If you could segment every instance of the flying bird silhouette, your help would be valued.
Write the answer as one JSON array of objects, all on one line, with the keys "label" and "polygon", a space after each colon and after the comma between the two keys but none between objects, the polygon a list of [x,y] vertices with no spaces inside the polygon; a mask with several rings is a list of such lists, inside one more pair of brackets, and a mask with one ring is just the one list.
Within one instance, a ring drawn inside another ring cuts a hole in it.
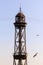
[{"label": "flying bird silhouette", "polygon": [[40,36],[38,33],[36,36]]},{"label": "flying bird silhouette", "polygon": [[39,52],[35,53],[36,54],[32,57],[36,57],[38,53]]}]

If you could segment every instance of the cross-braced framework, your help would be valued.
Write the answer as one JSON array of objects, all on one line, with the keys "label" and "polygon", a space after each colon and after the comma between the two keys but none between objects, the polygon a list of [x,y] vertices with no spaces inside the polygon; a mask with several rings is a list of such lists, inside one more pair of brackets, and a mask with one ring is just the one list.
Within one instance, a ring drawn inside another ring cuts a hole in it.
[{"label": "cross-braced framework", "polygon": [[21,10],[15,17],[15,24],[14,22],[15,28],[15,37],[14,48],[14,52],[13,59],[14,57],[13,65],[27,65],[27,59],[26,46],[26,26],[25,17],[23,13],[21,13]]}]

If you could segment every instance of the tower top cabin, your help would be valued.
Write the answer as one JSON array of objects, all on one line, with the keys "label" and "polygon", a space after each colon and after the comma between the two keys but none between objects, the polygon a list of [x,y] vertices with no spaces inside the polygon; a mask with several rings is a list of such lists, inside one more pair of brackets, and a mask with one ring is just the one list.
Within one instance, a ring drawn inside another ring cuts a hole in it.
[{"label": "tower top cabin", "polygon": [[15,27],[25,27],[27,23],[25,21],[25,16],[22,12],[20,7],[20,11],[16,14],[15,19],[15,24],[14,22]]}]

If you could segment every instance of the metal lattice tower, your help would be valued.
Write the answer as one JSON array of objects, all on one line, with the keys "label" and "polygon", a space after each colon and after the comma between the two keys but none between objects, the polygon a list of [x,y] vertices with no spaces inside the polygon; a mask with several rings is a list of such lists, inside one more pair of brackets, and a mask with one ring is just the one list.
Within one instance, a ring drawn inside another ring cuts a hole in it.
[{"label": "metal lattice tower", "polygon": [[14,57],[13,65],[27,65],[27,59],[26,46],[26,25],[27,23],[25,21],[25,15],[21,12],[21,8],[20,7],[20,12],[16,14],[18,15],[15,16],[15,24],[14,22],[15,30],[15,37],[14,48],[14,52],[13,59]]}]

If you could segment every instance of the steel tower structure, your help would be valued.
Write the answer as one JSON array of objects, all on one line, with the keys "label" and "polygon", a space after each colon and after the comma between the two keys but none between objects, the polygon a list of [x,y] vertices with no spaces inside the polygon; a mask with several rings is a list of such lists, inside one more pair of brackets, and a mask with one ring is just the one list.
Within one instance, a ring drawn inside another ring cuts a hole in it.
[{"label": "steel tower structure", "polygon": [[13,65],[27,65],[27,59],[26,46],[26,25],[27,23],[25,21],[25,15],[21,12],[21,8],[20,7],[20,12],[16,14],[18,15],[15,16],[15,23],[14,21],[15,31],[15,37],[14,46],[14,50],[13,59],[14,57]]}]

